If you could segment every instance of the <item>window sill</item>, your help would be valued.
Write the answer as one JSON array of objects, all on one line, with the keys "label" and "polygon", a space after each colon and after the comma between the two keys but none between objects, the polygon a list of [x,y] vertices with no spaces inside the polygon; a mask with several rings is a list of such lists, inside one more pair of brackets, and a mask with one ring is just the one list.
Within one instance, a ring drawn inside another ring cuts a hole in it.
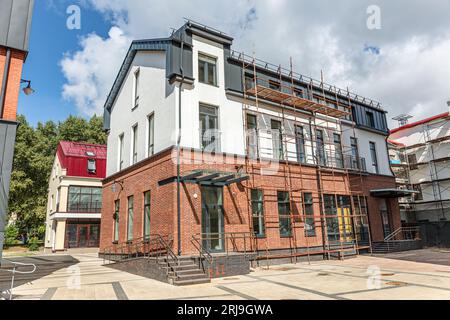
[{"label": "window sill", "polygon": [[113,241],[112,244],[114,245],[116,245],[120,242],[116,241]]},{"label": "window sill", "polygon": [[199,84],[201,84],[217,88],[221,88],[220,87],[219,85],[211,84],[199,81]]}]

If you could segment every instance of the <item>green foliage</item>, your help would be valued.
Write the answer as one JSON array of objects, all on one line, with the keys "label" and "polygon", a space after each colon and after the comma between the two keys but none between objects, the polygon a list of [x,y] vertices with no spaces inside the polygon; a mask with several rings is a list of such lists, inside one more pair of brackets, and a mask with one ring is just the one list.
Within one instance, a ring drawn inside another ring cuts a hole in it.
[{"label": "green foliage", "polygon": [[28,250],[31,251],[39,251],[40,243],[38,238],[36,237],[31,237],[28,242]]},{"label": "green foliage", "polygon": [[18,244],[19,228],[18,228],[14,225],[10,225],[6,227],[5,234],[5,245],[8,246]]},{"label": "green foliage", "polygon": [[10,188],[9,213],[15,212],[18,218],[16,225],[19,229],[19,233],[25,233],[42,239],[45,232],[45,225],[48,183],[56,152],[57,146],[60,140],[101,144],[106,144],[106,135],[103,131],[102,118],[95,116],[88,121],[79,117],[71,116],[62,122],[56,123],[52,121],[37,124],[35,128],[30,126],[23,115],[19,115],[17,119],[19,123],[16,140],[13,169]]}]

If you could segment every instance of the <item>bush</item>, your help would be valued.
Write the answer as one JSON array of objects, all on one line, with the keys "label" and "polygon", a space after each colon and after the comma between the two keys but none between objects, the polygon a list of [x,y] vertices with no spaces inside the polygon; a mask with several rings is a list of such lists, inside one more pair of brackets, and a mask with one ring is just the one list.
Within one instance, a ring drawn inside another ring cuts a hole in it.
[{"label": "bush", "polygon": [[28,247],[29,251],[38,251],[39,249],[39,239],[36,237],[31,237],[28,242]]},{"label": "bush", "polygon": [[19,240],[18,242],[19,230],[15,225],[14,225],[10,225],[6,227],[5,234],[5,245],[8,246],[16,245],[17,244],[21,242]]}]

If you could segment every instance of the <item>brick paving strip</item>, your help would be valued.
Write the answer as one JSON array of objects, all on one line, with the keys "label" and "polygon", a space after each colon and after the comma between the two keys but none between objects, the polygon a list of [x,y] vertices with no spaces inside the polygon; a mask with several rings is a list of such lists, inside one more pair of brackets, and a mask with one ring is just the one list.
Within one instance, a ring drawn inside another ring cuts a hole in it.
[{"label": "brick paving strip", "polygon": [[121,282],[113,282],[112,285],[113,288],[117,298],[117,300],[128,300],[128,298],[123,288],[120,283]]},{"label": "brick paving strip", "polygon": [[216,288],[220,289],[229,293],[233,295],[235,295],[247,300],[258,300],[257,298],[247,295],[235,290],[222,286],[216,286]]},{"label": "brick paving strip", "polygon": [[58,288],[54,287],[55,288],[48,288],[44,294],[42,296],[40,300],[52,300],[52,299],[56,292]]}]

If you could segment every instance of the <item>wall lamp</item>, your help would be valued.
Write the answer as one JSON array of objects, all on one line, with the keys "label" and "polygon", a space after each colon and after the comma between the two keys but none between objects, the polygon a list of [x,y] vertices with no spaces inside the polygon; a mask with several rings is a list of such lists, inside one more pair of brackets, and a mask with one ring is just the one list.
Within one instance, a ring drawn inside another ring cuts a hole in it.
[{"label": "wall lamp", "polygon": [[35,91],[31,86],[31,82],[32,81],[28,80],[21,79],[21,83],[26,83],[27,85],[24,89],[23,87],[23,92],[28,96],[34,93]]}]

